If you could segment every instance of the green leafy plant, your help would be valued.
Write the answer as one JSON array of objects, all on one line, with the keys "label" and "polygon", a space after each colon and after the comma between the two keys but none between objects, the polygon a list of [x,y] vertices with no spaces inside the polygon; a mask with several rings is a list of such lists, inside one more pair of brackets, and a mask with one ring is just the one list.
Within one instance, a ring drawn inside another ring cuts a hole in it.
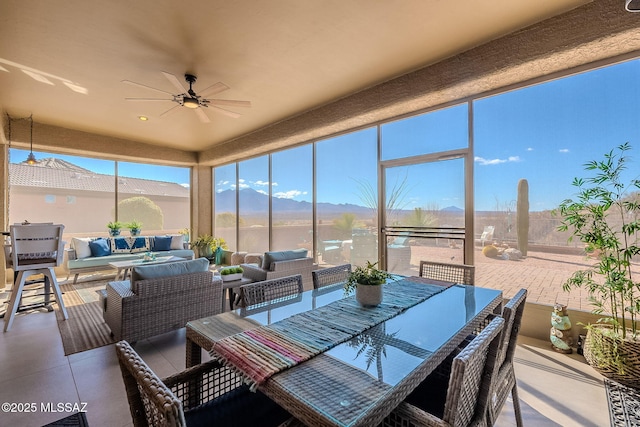
[{"label": "green leafy plant", "polygon": [[631,270],[633,257],[640,254],[640,248],[638,239],[640,206],[638,192],[640,181],[632,178],[626,185],[622,180],[622,173],[626,170],[628,159],[625,153],[632,148],[627,142],[605,154],[603,161],[590,161],[584,165],[585,170],[596,172],[593,176],[586,178],[575,178],[572,184],[578,189],[576,200],[568,199],[560,203],[559,212],[563,220],[557,230],[572,232],[570,240],[575,237],[585,244],[597,261],[588,269],[576,271],[562,286],[566,290],[584,287],[588,288],[590,302],[594,306],[593,313],[605,315],[598,322],[610,324],[612,333],[625,339],[629,329],[632,333],[633,338],[637,338],[637,316],[640,310],[640,282],[635,281]]},{"label": "green leafy plant", "polygon": [[385,283],[387,279],[393,277],[387,272],[376,268],[377,262],[372,264],[370,261],[366,261],[366,266],[357,266],[349,275],[344,285],[344,289],[347,294],[355,290],[357,284],[366,285],[380,285]]},{"label": "green leafy plant", "polygon": [[220,272],[221,275],[226,275],[242,273],[245,271],[240,267],[226,267],[220,270]]},{"label": "green leafy plant", "polygon": [[138,230],[142,228],[143,223],[136,220],[133,220],[125,224],[126,227],[131,230]]},{"label": "green leafy plant", "polygon": [[123,226],[123,224],[122,223],[118,221],[113,221],[115,222],[110,222],[106,225],[108,229],[113,230],[120,230]]}]

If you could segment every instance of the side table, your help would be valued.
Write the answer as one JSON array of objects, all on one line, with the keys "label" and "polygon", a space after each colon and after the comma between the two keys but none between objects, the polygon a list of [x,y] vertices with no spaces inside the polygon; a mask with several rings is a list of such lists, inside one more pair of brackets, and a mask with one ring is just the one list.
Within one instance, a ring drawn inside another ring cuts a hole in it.
[{"label": "side table", "polygon": [[235,289],[240,287],[240,286],[254,282],[253,280],[248,278],[242,277],[241,279],[232,281],[223,281],[223,291],[228,290],[229,307],[232,311],[234,308],[236,296],[238,295]]}]

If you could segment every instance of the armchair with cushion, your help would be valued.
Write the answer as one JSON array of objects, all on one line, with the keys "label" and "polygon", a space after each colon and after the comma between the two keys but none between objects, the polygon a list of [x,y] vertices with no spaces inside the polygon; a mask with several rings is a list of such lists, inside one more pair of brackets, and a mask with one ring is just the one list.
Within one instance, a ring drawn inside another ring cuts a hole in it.
[{"label": "armchair with cushion", "polygon": [[209,262],[205,257],[194,260],[134,267],[131,276],[131,280],[110,282],[103,293],[104,319],[116,340],[125,340],[133,342],[184,327],[188,321],[217,314],[223,312],[223,296],[222,281],[209,271]]},{"label": "armchair with cushion", "polygon": [[313,262],[313,258],[307,257],[308,250],[304,249],[296,249],[298,250],[265,252],[262,264],[243,264],[240,266],[244,269],[243,277],[251,279],[255,282],[274,279],[299,274],[302,276],[303,285],[305,289],[311,289],[313,285],[311,272],[318,266]]}]

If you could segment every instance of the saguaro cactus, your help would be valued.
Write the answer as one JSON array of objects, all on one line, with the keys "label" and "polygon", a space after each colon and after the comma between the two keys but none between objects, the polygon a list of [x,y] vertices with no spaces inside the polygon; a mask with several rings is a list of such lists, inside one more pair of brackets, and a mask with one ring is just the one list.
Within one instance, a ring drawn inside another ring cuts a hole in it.
[{"label": "saguaro cactus", "polygon": [[517,199],[516,220],[518,248],[521,252],[523,256],[527,256],[528,244],[529,218],[529,208],[528,183],[526,179],[520,179],[518,183],[518,192]]}]

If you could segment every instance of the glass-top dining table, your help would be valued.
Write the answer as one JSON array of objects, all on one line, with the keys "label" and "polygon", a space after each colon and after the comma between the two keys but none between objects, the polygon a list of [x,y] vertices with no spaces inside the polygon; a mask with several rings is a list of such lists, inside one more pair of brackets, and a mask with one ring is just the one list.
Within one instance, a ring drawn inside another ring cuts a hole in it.
[{"label": "glass-top dining table", "polygon": [[[492,313],[500,313],[502,309],[502,291],[485,288],[449,284],[427,299],[400,312],[392,317],[365,330],[349,339],[303,362],[277,373],[258,385],[258,389],[307,425],[320,426],[369,426],[378,424]],[[186,327],[186,367],[195,366],[201,362],[201,350],[210,351],[214,344],[235,334],[273,324],[303,313],[320,310],[345,298],[342,285],[304,292],[285,300],[244,308],[189,322]],[[442,282],[423,280],[426,286],[440,286]],[[396,287],[404,286],[401,280],[384,285]]]}]

